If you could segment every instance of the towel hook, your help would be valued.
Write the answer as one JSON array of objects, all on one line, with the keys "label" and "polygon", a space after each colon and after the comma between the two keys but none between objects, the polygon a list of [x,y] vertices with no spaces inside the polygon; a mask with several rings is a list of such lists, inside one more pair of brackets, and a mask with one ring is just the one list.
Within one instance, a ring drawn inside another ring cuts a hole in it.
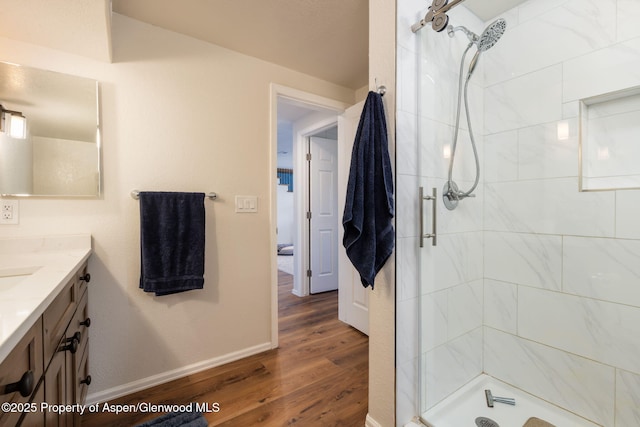
[{"label": "towel hook", "polygon": [[386,92],[386,86],[382,85],[378,85],[377,80],[377,78],[374,78],[375,85],[376,87],[376,91],[382,96],[384,96]]}]

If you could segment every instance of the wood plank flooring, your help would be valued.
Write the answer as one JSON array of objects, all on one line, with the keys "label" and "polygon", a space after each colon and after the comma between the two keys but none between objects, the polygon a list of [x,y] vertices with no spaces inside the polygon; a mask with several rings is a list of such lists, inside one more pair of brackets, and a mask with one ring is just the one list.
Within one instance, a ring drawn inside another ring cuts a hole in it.
[{"label": "wood plank flooring", "polygon": [[[126,396],[109,403],[120,404],[135,404],[141,402],[157,404],[219,403],[219,412],[204,413],[210,426],[236,427],[241,426],[345,426],[350,427],[363,426],[368,408],[368,337],[338,320],[337,291],[300,298],[291,294],[293,276],[279,271],[279,348]],[[125,413],[117,415],[107,412],[99,412],[82,416],[82,426],[131,426],[158,417],[160,413]]]}]

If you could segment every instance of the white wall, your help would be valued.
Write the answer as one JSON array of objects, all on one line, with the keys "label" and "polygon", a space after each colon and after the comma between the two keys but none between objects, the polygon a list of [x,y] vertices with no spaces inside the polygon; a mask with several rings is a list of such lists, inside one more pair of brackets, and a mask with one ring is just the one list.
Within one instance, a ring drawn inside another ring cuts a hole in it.
[{"label": "white wall", "polygon": [[[271,64],[117,15],[113,17],[114,64],[104,63],[8,39],[0,39],[3,60],[94,78],[101,82],[103,138],[104,198],[93,200],[20,199],[20,225],[0,227],[0,236],[18,236],[67,233],[92,233],[94,253],[88,266],[92,275],[89,304],[92,319],[90,367],[93,380],[88,399],[108,397],[194,369],[271,347],[271,307],[270,258],[276,249],[270,247],[270,195],[275,184],[275,156],[270,153],[270,86],[272,82],[351,104],[355,95],[353,91]],[[205,290],[161,297],[144,294],[139,288],[139,204],[128,195],[131,190],[217,191],[218,201],[207,201]],[[235,214],[234,195],[258,195],[258,214]]]},{"label": "white wall", "polygon": [[284,185],[277,185],[277,200],[278,204],[277,209],[277,225],[278,229],[277,244],[293,244],[294,240],[294,193],[288,191],[288,186]]},{"label": "white wall", "polygon": [[[440,51],[436,46],[449,44],[448,37],[424,28],[418,37],[404,30],[425,13],[421,2],[404,3],[399,16],[399,85],[398,146],[408,151],[398,151],[398,187],[409,189],[404,199],[408,209],[398,214],[406,228],[399,226],[398,325],[398,412],[406,420],[445,396],[455,384],[483,371],[607,427],[637,426],[640,419],[640,369],[638,365],[640,306],[638,290],[640,255],[640,227],[636,226],[640,205],[640,190],[582,193],[578,192],[578,99],[640,85],[637,70],[640,66],[640,6],[632,0],[572,0],[557,2],[529,1],[503,15],[508,21],[507,32],[495,47],[483,54],[484,90],[469,95],[483,100],[479,106],[471,106],[472,112],[485,110],[484,121],[473,127],[483,133],[482,186],[477,199],[460,203],[473,211],[458,210],[439,218],[443,235],[437,250],[415,251],[415,206],[411,206],[416,178],[428,185],[447,163],[437,158],[442,149],[438,141],[451,137],[451,130],[432,120],[432,114],[452,115],[456,78],[460,47]],[[450,15],[453,25],[466,25],[479,33],[485,25],[474,23],[461,5]],[[558,141],[557,124],[569,123],[569,139]],[[420,382],[413,379],[421,362],[426,376]],[[426,384],[422,402],[418,401],[418,389]],[[458,171],[472,171],[474,166],[464,165]],[[423,336],[417,341],[420,318]],[[456,230],[456,235],[446,236],[447,230]],[[421,163],[410,161],[421,154]],[[482,85],[482,75],[473,78]]]}]

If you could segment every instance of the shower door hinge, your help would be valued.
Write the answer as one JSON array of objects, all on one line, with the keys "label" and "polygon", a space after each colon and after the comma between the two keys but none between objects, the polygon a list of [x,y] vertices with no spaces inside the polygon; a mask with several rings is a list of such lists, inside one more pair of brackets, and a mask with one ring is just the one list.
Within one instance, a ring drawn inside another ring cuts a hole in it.
[{"label": "shower door hinge", "polygon": [[309,221],[312,217],[312,215],[311,211],[309,211],[306,213],[306,217]]},{"label": "shower door hinge", "polygon": [[308,269],[306,273],[307,275],[307,277],[312,277],[312,270],[310,269]]},{"label": "shower door hinge", "polygon": [[311,153],[307,153],[306,155],[306,159],[307,161],[311,161],[312,160],[312,156]]}]

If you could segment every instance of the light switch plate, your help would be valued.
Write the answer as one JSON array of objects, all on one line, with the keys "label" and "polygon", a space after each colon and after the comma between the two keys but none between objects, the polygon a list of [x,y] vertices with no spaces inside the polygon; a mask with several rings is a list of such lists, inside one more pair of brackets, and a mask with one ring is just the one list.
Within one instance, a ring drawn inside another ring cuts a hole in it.
[{"label": "light switch plate", "polygon": [[257,196],[235,196],[235,213],[258,213],[258,200]]}]

